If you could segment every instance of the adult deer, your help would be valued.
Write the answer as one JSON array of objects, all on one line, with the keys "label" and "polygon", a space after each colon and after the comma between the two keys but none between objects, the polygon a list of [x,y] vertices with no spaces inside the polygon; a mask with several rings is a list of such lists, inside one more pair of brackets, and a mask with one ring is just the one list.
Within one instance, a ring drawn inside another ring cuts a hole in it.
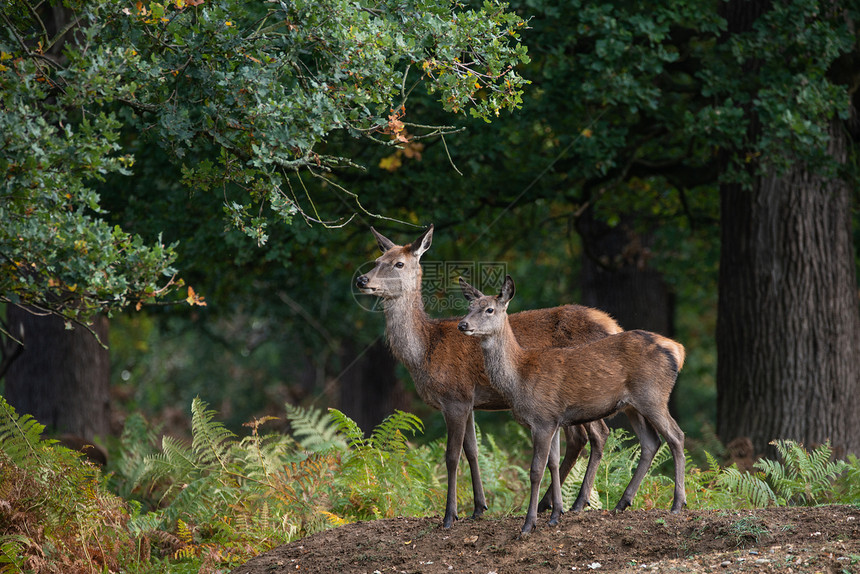
[{"label": "adult deer", "polygon": [[[458,318],[432,319],[425,312],[422,297],[420,258],[431,246],[433,225],[411,244],[397,245],[370,227],[382,253],[371,271],[357,278],[357,286],[362,292],[380,297],[383,301],[388,341],[393,354],[406,366],[413,378],[418,393],[424,402],[442,412],[447,427],[446,466],[448,475],[447,498],[443,526],[448,529],[457,518],[457,469],[463,451],[470,466],[474,500],[473,518],[480,517],[487,507],[479,470],[473,410],[507,410],[511,406],[490,384],[482,365],[473,358],[479,351],[478,343],[457,333]],[[525,345],[537,347],[578,345],[599,339],[622,330],[606,313],[576,305],[523,312],[510,316],[514,331]],[[565,427],[566,449],[559,480],[565,478],[587,440],[591,441],[591,451],[587,468],[574,508],[581,509],[587,504],[608,431],[604,421]],[[541,509],[548,507],[551,494],[548,490]],[[553,444],[558,451],[558,436]]]},{"label": "adult deer", "polygon": [[483,363],[492,385],[511,405],[514,419],[530,429],[533,440],[533,455],[530,471],[531,493],[529,506],[522,534],[526,535],[535,528],[540,482],[548,463],[552,480],[552,512],[549,525],[557,524],[562,512],[557,450],[551,443],[560,426],[587,423],[624,411],[641,443],[640,458],[633,477],[614,510],[622,511],[630,505],[660,445],[659,431],[667,441],[675,462],[675,486],[672,512],[677,514],[685,505],[684,472],[684,434],[668,411],[668,399],[685,357],[684,346],[672,340],[647,331],[628,331],[612,335],[576,348],[525,349],[517,342],[507,308],[515,292],[513,280],[507,276],[498,296],[486,296],[460,278],[465,298],[470,301],[469,312],[457,325],[460,331],[480,340],[483,362],[477,354],[472,360]]}]

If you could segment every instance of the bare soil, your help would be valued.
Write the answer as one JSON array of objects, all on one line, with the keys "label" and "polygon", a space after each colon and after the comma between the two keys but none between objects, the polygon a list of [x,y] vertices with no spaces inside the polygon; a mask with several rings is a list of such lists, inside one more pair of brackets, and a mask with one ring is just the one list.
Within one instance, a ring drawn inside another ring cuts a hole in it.
[{"label": "bare soil", "polygon": [[459,520],[449,531],[441,528],[441,518],[400,518],[356,523],[321,532],[262,554],[234,570],[231,574],[328,573],[452,573],[497,574],[539,572],[699,572],[860,573],[860,506],[820,506],[727,511],[686,511],[674,516],[666,510],[627,511],[620,514],[598,511],[565,514],[558,527],[547,527],[548,514],[539,517],[538,529],[526,538],[519,537],[523,516]]}]

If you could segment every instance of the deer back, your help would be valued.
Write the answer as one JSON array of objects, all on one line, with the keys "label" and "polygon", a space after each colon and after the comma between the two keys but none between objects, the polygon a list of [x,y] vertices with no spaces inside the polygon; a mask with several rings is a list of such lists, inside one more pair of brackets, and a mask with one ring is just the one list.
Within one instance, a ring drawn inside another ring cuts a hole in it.
[{"label": "deer back", "polygon": [[564,413],[566,422],[582,422],[608,416],[629,405],[666,403],[674,385],[678,373],[684,362],[684,348],[679,343],[657,334],[644,331],[627,331],[575,348],[523,349],[516,364],[519,394],[515,402],[527,410],[540,409],[555,413]]}]

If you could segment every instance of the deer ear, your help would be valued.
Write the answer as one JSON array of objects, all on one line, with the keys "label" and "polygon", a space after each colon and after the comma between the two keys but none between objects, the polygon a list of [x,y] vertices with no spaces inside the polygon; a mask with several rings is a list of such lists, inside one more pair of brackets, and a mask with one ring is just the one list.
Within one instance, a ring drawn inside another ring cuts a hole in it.
[{"label": "deer ear", "polygon": [[416,258],[420,258],[422,254],[429,249],[431,245],[434,226],[431,223],[427,230],[417,239],[411,243],[410,248],[413,254]]},{"label": "deer ear", "polygon": [[515,293],[515,285],[510,275],[507,275],[500,291],[498,298],[501,303],[506,305],[513,297]]},{"label": "deer ear", "polygon": [[382,235],[378,232],[371,226],[370,229],[372,233],[376,239],[379,247],[383,253],[395,246],[394,242],[387,238]]},{"label": "deer ear", "polygon": [[465,298],[469,301],[471,301],[484,296],[481,292],[474,287],[469,284],[460,276],[459,282]]}]

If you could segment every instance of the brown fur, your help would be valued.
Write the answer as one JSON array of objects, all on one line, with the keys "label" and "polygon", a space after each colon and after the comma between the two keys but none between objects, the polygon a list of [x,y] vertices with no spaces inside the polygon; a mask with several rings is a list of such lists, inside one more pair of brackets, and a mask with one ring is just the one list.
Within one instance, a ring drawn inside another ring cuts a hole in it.
[{"label": "brown fur", "polygon": [[[642,451],[637,469],[615,510],[622,510],[630,505],[659,445],[658,431],[667,439],[675,461],[675,497],[672,510],[677,513],[685,504],[683,434],[668,410],[668,399],[686,355],[682,345],[661,335],[644,331],[631,331],[614,334],[575,348],[523,348],[512,326],[514,315],[507,316],[507,306],[514,293],[513,281],[508,276],[499,296],[486,296],[461,280],[465,296],[471,301],[468,315],[458,324],[461,331],[480,340],[484,364],[492,385],[511,404],[514,418],[530,429],[535,443],[531,472],[532,494],[523,533],[529,533],[535,526],[539,484],[548,463],[552,474],[558,472],[549,441],[560,426],[585,423],[625,411],[640,439]],[[556,499],[560,502],[560,489],[554,489],[553,514],[549,523],[558,522]]]},{"label": "brown fur", "polygon": [[[443,525],[448,528],[456,517],[456,476],[460,453],[464,451],[471,467],[476,517],[486,508],[478,467],[472,410],[507,410],[511,406],[491,385],[481,362],[473,359],[481,351],[478,342],[457,333],[457,319],[430,319],[425,312],[421,296],[421,274],[420,257],[430,247],[433,226],[412,244],[399,246],[372,229],[382,253],[369,273],[358,278],[358,288],[383,298],[389,344],[393,353],[410,371],[418,393],[427,404],[442,411],[448,428],[446,460],[448,471],[448,494]],[[576,305],[566,305],[550,309],[534,310],[512,315],[511,322],[517,335],[527,347],[570,346],[586,343],[622,330],[606,313]],[[604,422],[598,421],[583,427],[565,427],[567,446],[561,469],[561,481],[570,470],[588,437],[592,444],[588,470],[574,508],[578,510],[586,505],[608,430]],[[548,495],[541,506],[549,506]]]}]

